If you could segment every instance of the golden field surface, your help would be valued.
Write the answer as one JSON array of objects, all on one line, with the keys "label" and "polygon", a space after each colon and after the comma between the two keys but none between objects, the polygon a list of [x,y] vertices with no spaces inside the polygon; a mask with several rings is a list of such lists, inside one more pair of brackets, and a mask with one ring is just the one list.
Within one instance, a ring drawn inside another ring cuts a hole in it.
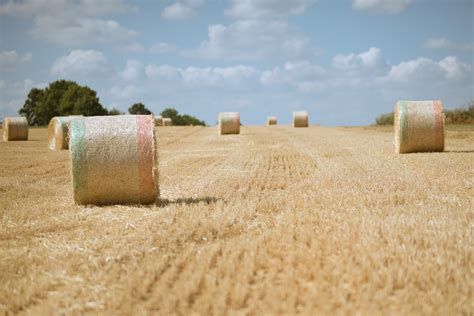
[{"label": "golden field surface", "polygon": [[181,314],[331,314],[336,313],[469,315],[473,313],[474,264],[473,260],[474,130],[473,126],[448,128],[445,153],[395,154],[390,128],[332,128],[314,126],[297,130],[288,126],[242,126],[240,135],[217,136],[216,127],[180,127],[158,128],[161,201],[153,206],[77,206],[72,203],[69,151],[53,152],[47,149],[47,129],[31,129],[29,142],[0,142],[0,314]]}]

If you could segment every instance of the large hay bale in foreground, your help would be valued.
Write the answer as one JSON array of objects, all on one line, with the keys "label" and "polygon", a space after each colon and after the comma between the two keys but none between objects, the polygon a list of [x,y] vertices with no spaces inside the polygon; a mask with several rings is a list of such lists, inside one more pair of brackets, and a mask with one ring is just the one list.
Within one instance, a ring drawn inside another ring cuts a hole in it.
[{"label": "large hay bale in foreground", "polygon": [[5,117],[3,121],[3,141],[9,141],[28,140],[28,120],[24,117]]},{"label": "large hay bale in foreground", "polygon": [[112,204],[137,203],[146,204],[153,203],[159,198],[158,165],[157,147],[155,135],[154,121],[151,115],[122,115],[118,116],[106,116],[79,118],[72,120],[70,124],[70,145],[74,201],[78,204]]},{"label": "large hay bale in foreground", "polygon": [[394,130],[396,153],[424,152],[439,152],[444,150],[444,117],[442,101],[398,101],[395,107],[394,122]]},{"label": "large hay bale in foreground", "polygon": [[79,115],[74,116],[63,116],[53,117],[50,121],[48,125],[48,145],[49,149],[54,150],[60,150],[69,148],[69,123],[72,120],[83,116]]},{"label": "large hay bale in foreground", "polygon": [[164,118],[162,119],[163,123],[163,126],[171,126],[173,125],[172,120],[171,118]]},{"label": "large hay bale in foreground", "polygon": [[293,127],[308,127],[308,113],[305,111],[297,111],[293,112]]},{"label": "large hay bale in foreground", "polygon": [[154,116],[155,127],[156,126],[163,126],[163,117],[161,116]]},{"label": "large hay bale in foreground", "polygon": [[240,132],[240,116],[239,112],[221,112],[218,116],[218,127],[219,133],[220,135],[231,134],[239,134]]},{"label": "large hay bale in foreground", "polygon": [[271,116],[267,118],[267,123],[268,127],[270,125],[277,125],[277,118],[275,116]]}]

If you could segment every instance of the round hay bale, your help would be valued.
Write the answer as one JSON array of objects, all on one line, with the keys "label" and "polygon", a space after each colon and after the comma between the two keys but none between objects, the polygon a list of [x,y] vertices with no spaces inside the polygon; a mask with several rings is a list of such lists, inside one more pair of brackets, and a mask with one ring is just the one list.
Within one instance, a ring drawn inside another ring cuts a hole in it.
[{"label": "round hay bale", "polygon": [[239,134],[240,132],[240,116],[239,112],[221,112],[218,116],[218,125],[219,133],[220,135],[231,134]]},{"label": "round hay bale", "polygon": [[394,130],[396,153],[426,152],[440,152],[444,150],[444,119],[443,106],[441,101],[397,101],[394,113]]},{"label": "round hay bale", "polygon": [[3,141],[9,141],[28,140],[28,120],[24,117],[5,117],[3,121]]},{"label": "round hay bale", "polygon": [[154,116],[155,126],[163,126],[163,117],[161,116]]},{"label": "round hay bale", "polygon": [[151,115],[122,115],[118,116],[105,116],[78,118],[71,121],[70,126],[70,147],[74,200],[78,204],[94,204],[98,205],[111,204],[125,204],[136,203],[145,204],[154,203],[159,197],[157,142],[156,143],[154,121]]},{"label": "round hay bale", "polygon": [[69,148],[69,122],[72,120],[83,116],[79,115],[74,116],[63,116],[53,117],[50,121],[48,125],[48,145],[49,149],[54,150],[60,150]]},{"label": "round hay bale", "polygon": [[275,116],[271,116],[267,118],[267,123],[268,127],[270,125],[277,125],[277,118]]},{"label": "round hay bale", "polygon": [[305,111],[297,111],[293,112],[293,127],[308,127],[308,113]]},{"label": "round hay bale", "polygon": [[164,118],[162,119],[163,123],[163,126],[171,126],[173,125],[172,120],[171,118]]}]

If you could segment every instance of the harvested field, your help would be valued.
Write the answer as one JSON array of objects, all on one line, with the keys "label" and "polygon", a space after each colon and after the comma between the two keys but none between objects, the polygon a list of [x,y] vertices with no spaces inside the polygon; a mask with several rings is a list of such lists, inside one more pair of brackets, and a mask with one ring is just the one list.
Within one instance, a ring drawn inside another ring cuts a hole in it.
[{"label": "harvested field", "polygon": [[473,293],[474,128],[447,128],[445,153],[394,154],[393,134],[382,128],[336,128],[314,127],[295,129],[288,126],[256,127],[242,126],[240,135],[219,136],[213,127],[183,127],[157,128],[159,151],[161,201],[155,206],[73,206],[69,151],[53,152],[47,148],[47,129],[31,129],[28,142],[0,142],[0,312],[28,314],[93,312],[116,314],[172,313],[229,314],[295,314],[327,314],[359,311],[365,314],[471,314]]}]

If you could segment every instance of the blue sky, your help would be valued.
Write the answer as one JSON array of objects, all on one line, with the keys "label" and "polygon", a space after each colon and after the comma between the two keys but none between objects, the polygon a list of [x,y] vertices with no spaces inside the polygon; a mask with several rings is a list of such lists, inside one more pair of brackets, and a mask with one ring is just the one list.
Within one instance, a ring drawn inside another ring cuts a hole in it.
[{"label": "blue sky", "polygon": [[240,111],[243,124],[263,124],[267,116],[276,115],[281,123],[290,123],[292,110],[308,110],[311,122],[326,125],[353,125],[370,124],[378,114],[391,111],[395,102],[401,99],[425,100],[442,99],[446,108],[464,106],[474,95],[474,9],[472,0],[245,0],[238,1],[204,0],[136,1],[114,0],[26,0],[20,1],[0,0],[0,117],[15,115],[32,87],[43,87],[56,79],[70,79],[96,90],[102,104],[108,108],[116,107],[124,112],[134,102],[142,102],[157,114],[167,107],[172,107],[205,120],[209,124],[214,124],[219,111]]}]

